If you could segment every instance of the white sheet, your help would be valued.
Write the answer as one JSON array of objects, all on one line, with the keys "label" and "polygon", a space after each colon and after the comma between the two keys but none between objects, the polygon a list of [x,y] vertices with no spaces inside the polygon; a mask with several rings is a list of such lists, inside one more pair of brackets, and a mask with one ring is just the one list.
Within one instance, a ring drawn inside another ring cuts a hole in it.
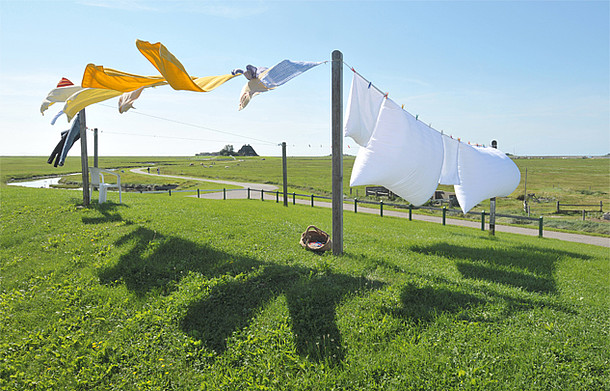
[{"label": "white sheet", "polygon": [[368,82],[354,72],[345,116],[344,129],[344,136],[352,138],[358,145],[363,146],[367,145],[374,129],[384,97],[385,96],[381,93]]},{"label": "white sheet", "polygon": [[444,153],[443,162],[439,183],[443,185],[459,185],[460,181],[458,167],[459,141],[448,136],[442,135]]},{"label": "white sheet", "polygon": [[399,196],[417,206],[423,204],[431,197],[438,185],[443,159],[443,147],[441,135],[420,122],[390,99],[384,99],[374,131],[367,145],[360,149],[353,167],[350,186],[367,185],[383,185]]},{"label": "white sheet", "polygon": [[460,142],[459,147],[459,171],[460,185],[454,186],[458,201],[464,213],[467,212],[483,200],[494,197],[509,196],[520,183],[520,171],[513,161],[500,150],[489,147],[474,147]]}]

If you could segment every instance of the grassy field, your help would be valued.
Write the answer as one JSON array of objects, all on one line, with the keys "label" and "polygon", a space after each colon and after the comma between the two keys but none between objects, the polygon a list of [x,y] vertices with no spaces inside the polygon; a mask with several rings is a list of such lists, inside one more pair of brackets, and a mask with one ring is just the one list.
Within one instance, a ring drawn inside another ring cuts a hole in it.
[{"label": "grassy field", "polygon": [[124,203],[80,207],[80,194],[72,191],[18,188],[3,186],[0,219],[0,389],[6,390],[362,390],[610,390],[610,262],[606,248],[507,234],[492,237],[478,230],[361,214],[345,214],[345,256],[337,257],[306,252],[297,244],[301,233],[310,223],[330,231],[331,210],[301,206],[284,207],[260,201],[216,201],[158,195],[124,194]]},{"label": "grassy field", "polygon": [[[535,194],[530,200],[530,212],[532,217],[545,216],[545,228],[555,228],[569,231],[610,235],[610,223],[601,219],[602,215],[596,207],[587,207],[586,221],[582,221],[581,207],[574,207],[574,212],[556,213],[556,202],[575,204],[597,204],[602,201],[606,212],[610,206],[610,159],[601,158],[591,159],[574,158],[568,159],[545,159],[534,158],[514,160],[521,172],[521,183],[510,196],[498,199],[497,213],[526,216],[521,198],[525,191],[525,173],[527,168],[527,194]],[[274,184],[281,187],[282,181],[281,158],[275,157],[208,158],[204,157],[113,157],[100,159],[100,167],[124,170],[123,183],[132,184],[175,184],[180,189],[216,189],[218,185],[178,179],[165,179],[129,173],[129,169],[135,167],[156,167],[150,170],[154,173],[158,166],[163,174]],[[304,194],[329,195],[331,191],[331,157],[288,157],[288,173],[289,191]],[[64,168],[54,168],[46,163],[46,157],[2,157],[0,170],[3,182],[10,179],[80,171],[79,157],[69,157]],[[350,189],[349,182],[354,156],[344,156],[344,194],[362,199],[365,191],[363,186]],[[489,210],[489,201],[484,201],[472,211]],[[500,223],[521,223],[525,221],[501,218]],[[453,191],[452,186],[439,186],[440,190]],[[80,182],[78,175],[65,180]],[[454,213],[460,214],[459,208],[455,208]]]}]

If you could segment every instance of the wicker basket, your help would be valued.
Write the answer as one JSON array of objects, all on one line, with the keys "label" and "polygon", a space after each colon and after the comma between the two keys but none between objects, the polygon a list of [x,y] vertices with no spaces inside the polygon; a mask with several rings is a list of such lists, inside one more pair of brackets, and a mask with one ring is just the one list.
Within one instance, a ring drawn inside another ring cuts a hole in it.
[{"label": "wicker basket", "polygon": [[327,233],[312,225],[311,224],[301,236],[300,242],[301,246],[308,250],[316,252],[322,252],[331,250],[332,246],[332,242],[330,237]]}]

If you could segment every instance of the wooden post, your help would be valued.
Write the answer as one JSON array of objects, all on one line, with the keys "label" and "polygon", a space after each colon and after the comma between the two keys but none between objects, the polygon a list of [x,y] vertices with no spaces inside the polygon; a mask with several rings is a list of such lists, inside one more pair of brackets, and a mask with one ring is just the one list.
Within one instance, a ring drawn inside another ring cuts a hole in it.
[{"label": "wooden post", "polygon": [[[495,231],[496,209],[496,197],[494,197],[490,199],[489,228],[489,234],[491,235],[495,235]],[[492,148],[497,148],[497,141],[492,139],[491,144]]]},{"label": "wooden post", "polygon": [[282,158],[283,180],[283,200],[284,206],[288,207],[288,203],[287,180],[287,170],[286,149],[286,142],[282,142]]},{"label": "wooden post", "polygon": [[81,150],[81,166],[82,172],[83,194],[83,206],[89,206],[90,202],[89,176],[88,167],[87,141],[86,134],[86,120],[85,109],[82,109],[78,114],[80,121],[80,128]]},{"label": "wooden post", "polygon": [[343,134],[342,130],[343,124],[343,104],[342,100],[343,84],[343,58],[342,53],[338,50],[334,50],[332,54],[331,106],[332,152],[332,239],[333,255],[343,255]]},{"label": "wooden post", "polygon": [[94,128],[94,167],[96,168],[100,167],[98,165],[98,129],[96,128]]}]

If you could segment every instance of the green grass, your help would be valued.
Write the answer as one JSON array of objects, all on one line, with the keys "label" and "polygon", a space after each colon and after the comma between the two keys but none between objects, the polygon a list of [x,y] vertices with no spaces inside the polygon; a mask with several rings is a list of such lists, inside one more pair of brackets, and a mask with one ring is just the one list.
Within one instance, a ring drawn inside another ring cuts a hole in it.
[{"label": "green grass", "polygon": [[26,189],[3,186],[1,190],[0,281],[0,388],[8,390],[139,390],[206,389],[343,390],[478,390],[604,390],[610,388],[610,291],[609,287],[610,265],[607,248],[506,234],[492,237],[478,230],[361,214],[345,213],[345,255],[341,257],[308,253],[297,244],[301,233],[310,223],[330,231],[331,210],[304,206],[283,207],[269,201],[212,201],[160,195],[124,194],[124,203],[80,208],[80,193],[67,190]]}]

